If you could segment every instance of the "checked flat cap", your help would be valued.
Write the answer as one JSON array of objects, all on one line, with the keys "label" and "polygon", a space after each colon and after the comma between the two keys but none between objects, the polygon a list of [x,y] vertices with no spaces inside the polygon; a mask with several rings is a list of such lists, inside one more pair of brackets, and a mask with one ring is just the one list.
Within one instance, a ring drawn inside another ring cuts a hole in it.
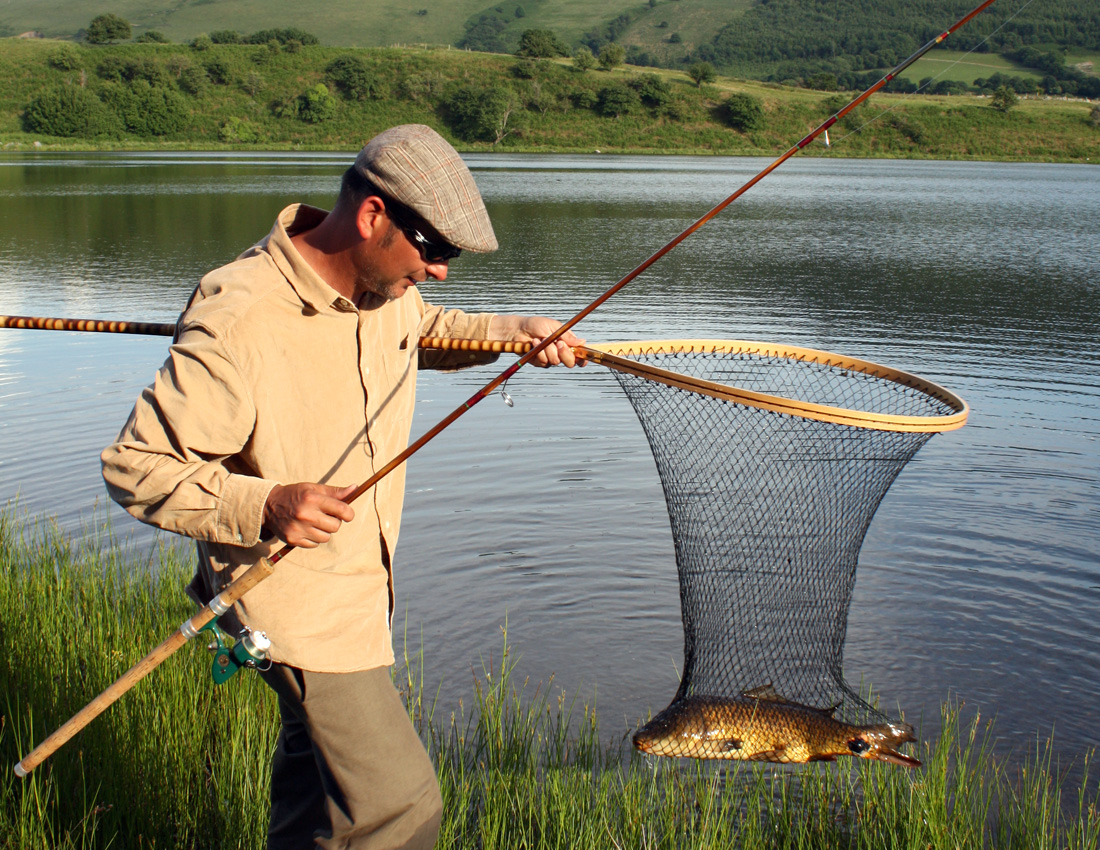
[{"label": "checked flat cap", "polygon": [[473,252],[490,252],[497,249],[498,244],[482,199],[469,170],[455,149],[435,131],[424,125],[409,124],[394,127],[377,135],[364,146],[355,160],[355,169],[381,190],[417,213],[453,246]]}]

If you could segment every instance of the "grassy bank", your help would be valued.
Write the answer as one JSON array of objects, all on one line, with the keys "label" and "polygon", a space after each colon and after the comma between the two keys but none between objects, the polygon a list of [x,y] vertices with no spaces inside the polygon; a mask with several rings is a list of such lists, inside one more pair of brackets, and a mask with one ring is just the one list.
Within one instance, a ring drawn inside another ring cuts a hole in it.
[{"label": "grassy bank", "polygon": [[[0,147],[6,150],[263,149],[355,150],[375,132],[400,122],[423,122],[435,127],[462,150],[777,155],[838,109],[849,97],[804,89],[721,78],[698,87],[683,72],[633,68],[579,71],[567,60],[523,62],[507,56],[440,49],[395,48],[359,50],[313,46],[284,49],[274,45],[213,45],[198,51],[184,45],[141,44],[95,47],[43,40],[0,39]],[[1089,118],[1093,106],[1085,101],[1026,99],[1005,115],[993,109],[988,98],[878,95],[831,132],[833,148],[815,144],[809,152],[821,156],[1093,162],[1100,160],[1100,130]],[[27,131],[26,109],[46,92],[59,90],[104,102],[120,114],[85,135],[59,136]],[[480,95],[493,89],[510,107],[502,138],[472,132],[455,115],[460,91]],[[723,112],[724,101],[735,91],[758,97],[764,114],[758,129],[734,130]],[[351,92],[340,88],[329,69],[333,61],[350,55],[362,60],[362,86]],[[629,89],[634,100],[612,115],[600,93],[607,89]],[[330,100],[315,110],[306,100],[318,84],[327,86]],[[660,81],[656,88],[640,84],[642,76]],[[152,118],[159,110],[168,110],[159,125]],[[149,88],[164,96],[150,101]]]},{"label": "grassy bank", "polygon": [[[750,848],[1095,848],[1100,840],[1098,801],[1081,785],[1065,785],[1042,745],[1026,765],[1007,767],[989,754],[990,728],[983,724],[960,725],[957,715],[945,709],[942,734],[920,748],[925,767],[912,773],[888,765],[845,762],[790,770],[646,760],[601,737],[595,713],[511,680],[511,652],[505,645],[502,663],[476,677],[470,706],[444,709],[427,705],[414,668],[398,673],[411,711],[438,768],[446,809],[440,847]],[[268,764],[277,722],[271,696],[251,673],[216,688],[207,675],[208,656],[194,646],[184,648],[24,781],[7,768],[190,615],[180,589],[189,572],[187,557],[170,548],[145,557],[113,545],[76,547],[46,524],[28,527],[6,514],[0,516],[0,673],[5,701],[0,729],[0,848],[253,848],[263,845]]]}]

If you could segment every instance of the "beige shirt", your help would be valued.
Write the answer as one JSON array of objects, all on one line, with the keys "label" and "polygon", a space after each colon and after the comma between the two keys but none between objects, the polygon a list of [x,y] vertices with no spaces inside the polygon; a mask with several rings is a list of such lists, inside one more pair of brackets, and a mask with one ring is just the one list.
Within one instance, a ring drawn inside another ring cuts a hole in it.
[{"label": "beige shirt", "polygon": [[[137,402],[116,443],[102,452],[103,474],[111,497],[139,520],[198,540],[199,564],[191,593],[204,603],[260,557],[282,547],[277,543],[260,543],[263,509],[269,492],[277,483],[318,482],[338,486],[359,485],[407,446],[412,419],[420,335],[486,338],[491,314],[470,315],[427,305],[415,287],[393,302],[378,298],[358,308],[326,284],[300,256],[289,236],[318,225],[325,212],[295,204],[282,211],[270,235],[235,261],[204,276],[180,321],[167,361]],[[406,475],[402,464],[354,503],[355,518],[318,549],[296,549],[277,564],[273,575],[244,596],[233,613],[238,621],[268,633],[274,660],[315,671],[340,672],[368,669],[393,663],[390,621],[394,605],[391,561],[398,537]],[[451,368],[494,359],[482,354],[435,352],[418,357],[421,367]]]}]

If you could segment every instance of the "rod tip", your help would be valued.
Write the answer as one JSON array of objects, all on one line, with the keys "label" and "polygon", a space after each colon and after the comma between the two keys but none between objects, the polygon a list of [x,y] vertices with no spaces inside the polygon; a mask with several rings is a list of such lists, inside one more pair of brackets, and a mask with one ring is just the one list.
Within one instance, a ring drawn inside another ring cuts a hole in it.
[{"label": "rod tip", "polygon": [[29,775],[30,771],[24,769],[22,765],[22,761],[20,761],[15,764],[14,769],[15,774],[20,778],[24,778]]}]

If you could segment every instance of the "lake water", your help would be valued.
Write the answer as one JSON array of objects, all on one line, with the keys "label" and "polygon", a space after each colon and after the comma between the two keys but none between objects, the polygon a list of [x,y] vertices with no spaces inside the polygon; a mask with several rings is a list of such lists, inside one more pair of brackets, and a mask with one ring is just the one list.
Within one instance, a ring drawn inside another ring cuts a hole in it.
[{"label": "lake water", "polygon": [[[973,408],[965,429],[934,437],[901,474],[880,508],[863,546],[849,622],[844,670],[933,733],[940,703],[954,698],[995,721],[1002,753],[1020,752],[1051,733],[1063,761],[1100,741],[1100,168],[1088,166],[795,159],[786,164],[582,323],[576,330],[591,341],[676,337],[760,339],[828,349],[912,371],[960,393]],[[515,408],[489,398],[410,461],[407,509],[397,560],[398,615],[413,651],[424,645],[426,681],[448,713],[470,689],[470,671],[499,653],[504,622],[523,674],[593,700],[607,736],[619,736],[672,699],[683,654],[677,581],[668,521],[651,454],[632,411],[608,372],[595,366],[584,370],[524,370],[508,384]],[[173,321],[198,278],[264,235],[282,206],[297,200],[328,206],[347,154],[159,154],[5,156],[0,159],[0,313]],[[468,157],[496,225],[501,251],[454,261],[448,282],[424,287],[428,299],[469,309],[572,315],[767,164],[756,159],[481,155]],[[0,330],[0,503],[16,498],[30,515],[51,515],[73,533],[109,515],[117,532],[148,539],[127,516],[104,502],[97,452],[114,438],[135,398],[165,357],[166,339]],[[425,431],[504,367],[421,377],[414,431]]]}]

